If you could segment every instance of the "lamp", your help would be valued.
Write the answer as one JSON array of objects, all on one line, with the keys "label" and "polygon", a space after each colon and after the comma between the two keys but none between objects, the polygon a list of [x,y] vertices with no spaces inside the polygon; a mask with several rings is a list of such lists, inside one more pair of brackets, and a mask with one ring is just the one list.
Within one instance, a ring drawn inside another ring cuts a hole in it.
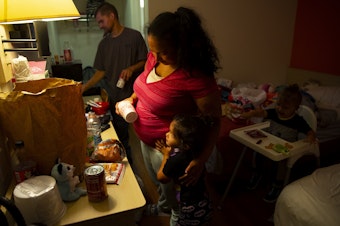
[{"label": "lamp", "polygon": [[72,0],[0,0],[0,24],[26,23],[30,23],[38,20],[43,21],[64,20],[78,18],[80,17],[80,15]]}]

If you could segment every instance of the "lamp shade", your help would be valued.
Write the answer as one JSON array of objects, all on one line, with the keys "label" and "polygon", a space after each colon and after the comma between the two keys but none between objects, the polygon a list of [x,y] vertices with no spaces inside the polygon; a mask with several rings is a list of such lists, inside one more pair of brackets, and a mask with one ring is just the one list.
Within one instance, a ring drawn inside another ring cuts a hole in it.
[{"label": "lamp shade", "polygon": [[80,15],[77,9],[72,0],[0,0],[0,23],[26,23],[38,20],[48,21],[51,20],[63,20],[68,19],[79,18]]}]

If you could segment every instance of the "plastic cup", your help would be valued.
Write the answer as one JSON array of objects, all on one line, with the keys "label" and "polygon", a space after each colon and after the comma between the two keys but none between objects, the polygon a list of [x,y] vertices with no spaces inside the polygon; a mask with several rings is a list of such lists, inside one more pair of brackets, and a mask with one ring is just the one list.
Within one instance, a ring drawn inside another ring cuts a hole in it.
[{"label": "plastic cup", "polygon": [[118,103],[118,109],[121,115],[125,120],[125,121],[129,123],[133,123],[138,117],[137,113],[136,113],[135,109],[132,104],[131,104],[127,101],[122,101]]}]

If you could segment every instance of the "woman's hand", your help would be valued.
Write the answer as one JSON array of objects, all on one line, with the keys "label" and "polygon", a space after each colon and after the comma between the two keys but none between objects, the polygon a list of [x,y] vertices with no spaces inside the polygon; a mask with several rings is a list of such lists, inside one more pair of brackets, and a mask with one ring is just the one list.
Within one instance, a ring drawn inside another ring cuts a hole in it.
[{"label": "woman's hand", "polygon": [[179,178],[181,184],[186,186],[193,185],[198,181],[205,167],[205,163],[208,159],[214,148],[219,133],[220,127],[221,107],[219,99],[220,99],[220,92],[216,91],[204,97],[196,99],[195,100],[197,106],[201,115],[211,117],[214,121],[209,129],[206,134],[206,141],[202,150],[198,157],[191,161],[185,170],[185,174]]},{"label": "woman's hand", "polygon": [[186,167],[185,173],[184,175],[179,178],[179,179],[181,183],[182,184],[186,186],[194,185],[199,179],[204,169],[205,165],[205,164],[195,159],[193,160],[192,160],[187,168]]},{"label": "woman's hand", "polygon": [[123,100],[116,103],[115,106],[115,110],[116,114],[121,116],[120,112],[119,111],[118,104],[123,101],[127,101],[133,105],[136,103],[137,99],[136,95],[135,94],[134,92],[131,96]]}]

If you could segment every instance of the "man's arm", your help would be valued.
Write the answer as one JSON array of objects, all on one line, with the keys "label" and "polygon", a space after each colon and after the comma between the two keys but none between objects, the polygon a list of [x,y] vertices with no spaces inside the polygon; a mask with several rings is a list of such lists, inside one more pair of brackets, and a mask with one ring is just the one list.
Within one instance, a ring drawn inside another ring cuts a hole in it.
[{"label": "man's arm", "polygon": [[142,71],[144,67],[146,60],[143,60],[136,63],[137,64],[132,65],[129,67],[123,70],[122,71],[120,75],[120,77],[121,77],[126,81],[128,81],[131,77],[134,72],[138,71]]},{"label": "man's arm", "polygon": [[82,89],[82,93],[83,93],[90,88],[97,84],[105,75],[105,71],[96,70],[95,74],[94,74],[89,81],[85,84],[83,84]]}]

